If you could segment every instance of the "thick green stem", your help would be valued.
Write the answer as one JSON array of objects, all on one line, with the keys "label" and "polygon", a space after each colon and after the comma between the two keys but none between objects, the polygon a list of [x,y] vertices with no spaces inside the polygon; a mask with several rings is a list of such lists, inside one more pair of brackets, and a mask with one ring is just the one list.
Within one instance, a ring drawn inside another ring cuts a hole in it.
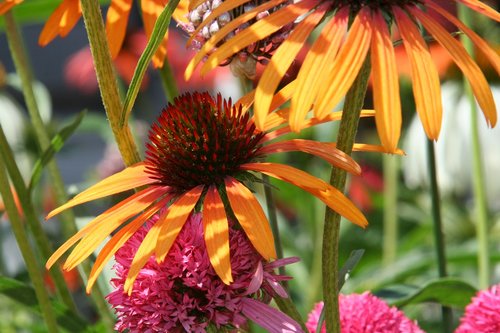
[{"label": "thick green stem", "polygon": [[[442,224],[439,189],[437,179],[437,174],[434,143],[432,140],[427,140],[427,156],[431,190],[432,211],[434,236],[436,252],[438,267],[439,277],[447,277],[447,271],[444,236]],[[452,311],[450,307],[442,306],[443,326],[443,333],[451,333],[453,324]]]},{"label": "thick green stem", "polygon": [[[49,258],[53,251],[39,219],[34,208],[30,195],[15,161],[14,155],[7,142],[2,126],[0,126],[0,151],[18,197],[28,225],[32,234],[39,252],[44,262]],[[60,269],[55,269],[50,271],[57,292],[61,299],[68,308],[76,312],[76,307],[65,282],[64,278]]]},{"label": "thick green stem", "polygon": [[383,221],[384,225],[383,234],[384,232],[383,241],[383,252],[382,261],[385,266],[392,264],[396,260],[398,234],[397,211],[398,185],[398,158],[395,156],[387,155],[383,155],[384,183],[384,216]]},{"label": "thick green stem", "polygon": [[[484,173],[484,169],[482,161],[482,154],[479,133],[476,102],[470,85],[464,77],[463,83],[465,92],[470,104],[471,147],[472,149],[473,179],[476,221],[476,233],[478,248],[478,264],[479,286],[482,290],[486,288],[490,285],[490,275],[491,273],[490,264],[488,228],[488,210],[485,185]],[[471,22],[470,11],[463,5],[459,5],[459,16],[462,22],[469,26]],[[463,43],[469,54],[473,55],[474,51],[472,42],[463,34],[461,37]]]},{"label": "thick green stem", "polygon": [[84,21],[94,62],[96,74],[104,107],[109,120],[110,125],[116,140],[118,147],[126,165],[129,166],[140,161],[139,153],[129,127],[126,123],[122,128],[120,125],[122,106],[122,101],[120,100],[117,82],[114,71],[105,33],[105,29],[98,0],[85,0],[81,2]]},{"label": "thick green stem", "polygon": [[167,100],[170,104],[174,102],[174,98],[178,96],[179,92],[177,87],[176,82],[168,57],[165,59],[163,67],[159,69],[159,73],[161,78],[162,84],[166,94]]},{"label": "thick green stem", "polygon": [[[339,270],[338,259],[339,242],[340,224],[341,216],[337,213],[327,207],[325,215],[322,251],[323,287],[323,292],[325,307],[325,320],[327,333],[340,333],[339,306],[338,299],[339,291],[337,287],[339,278],[338,274]],[[369,59],[367,58],[360,72],[346,96],[343,114],[339,128],[337,139],[337,148],[349,155],[351,154],[354,141],[357,130],[359,119],[365,96],[371,67]],[[346,179],[346,172],[341,169],[333,167],[331,172],[330,183],[339,190],[343,192],[345,187]]]},{"label": "thick green stem", "polygon": [[28,236],[25,230],[22,222],[18,214],[16,205],[12,194],[10,190],[10,186],[5,167],[3,154],[0,154],[0,193],[4,202],[11,226],[18,245],[23,257],[37,297],[43,317],[47,327],[48,332],[53,333],[58,332],[55,314],[43,281],[43,273],[36,260],[36,255],[30,246]]}]

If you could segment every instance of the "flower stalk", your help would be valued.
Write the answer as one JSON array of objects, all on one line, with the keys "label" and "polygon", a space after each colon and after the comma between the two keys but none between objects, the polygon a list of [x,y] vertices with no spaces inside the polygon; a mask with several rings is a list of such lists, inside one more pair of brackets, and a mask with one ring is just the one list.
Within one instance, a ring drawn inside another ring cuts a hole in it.
[{"label": "flower stalk", "polygon": [[[339,276],[338,254],[339,246],[340,222],[342,216],[327,207],[325,214],[323,240],[322,248],[323,292],[325,307],[325,322],[327,332],[336,333],[340,333],[339,294],[338,286]],[[343,115],[340,123],[336,147],[350,156],[352,149],[358,126],[359,119],[367,88],[371,68],[370,59],[367,57],[360,71],[348,92],[345,99]],[[340,191],[344,191],[346,180],[346,172],[338,168],[332,167],[330,179],[330,183]]]},{"label": "flower stalk", "polygon": [[[447,276],[447,271],[444,234],[442,224],[439,189],[437,179],[437,173],[434,142],[432,140],[426,139],[427,143],[427,158],[431,189],[432,213],[434,237],[439,277],[443,278]],[[442,306],[443,330],[444,333],[452,333],[452,311],[450,307]]]},{"label": "flower stalk", "polygon": [[117,143],[118,147],[126,165],[129,166],[140,161],[139,153],[128,124],[120,125],[122,102],[119,94],[117,82],[105,33],[105,29],[98,0],[81,1],[82,10],[82,14],[87,32],[97,78],[103,103],[109,122]]},{"label": "flower stalk", "polygon": [[40,306],[40,309],[49,333],[54,333],[58,332],[55,314],[46,289],[44,284],[42,272],[36,260],[36,255],[30,245],[28,237],[21,220],[18,214],[17,209],[10,187],[5,166],[4,155],[0,153],[0,193],[4,202],[9,218],[11,226],[21,253],[23,257]]},{"label": "flower stalk", "polygon": [[398,160],[395,156],[383,155],[384,183],[384,216],[383,220],[384,226],[382,261],[384,265],[388,266],[394,262],[396,258],[398,238],[397,208],[398,188]]},{"label": "flower stalk", "polygon": [[[470,85],[464,77],[463,83],[465,92],[470,104],[470,117],[472,154],[473,174],[472,172],[474,190],[476,221],[476,233],[478,248],[478,264],[479,288],[484,289],[488,288],[490,283],[490,262],[488,232],[488,213],[484,174],[484,167],[482,161],[482,154],[479,133],[477,111],[478,113],[476,102]],[[471,22],[471,15],[470,11],[466,9],[464,5],[459,5],[459,17],[462,22],[469,26]],[[462,42],[469,54],[473,55],[474,51],[472,41],[465,36],[461,35]]]}]

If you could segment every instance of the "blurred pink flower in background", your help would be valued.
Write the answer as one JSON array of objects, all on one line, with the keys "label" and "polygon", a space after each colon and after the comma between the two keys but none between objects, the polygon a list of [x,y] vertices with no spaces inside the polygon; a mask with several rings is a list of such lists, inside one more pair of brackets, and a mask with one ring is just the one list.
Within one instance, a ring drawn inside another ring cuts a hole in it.
[{"label": "blurred pink flower in background", "polygon": [[381,172],[366,164],[361,166],[362,172],[361,176],[351,176],[349,188],[349,196],[356,206],[360,208],[364,212],[368,212],[372,210],[373,206],[372,193],[377,192],[382,192],[384,188],[383,176]]},{"label": "blurred pink flower in background", "polygon": [[253,247],[242,230],[230,229],[231,266],[234,282],[227,285],[218,277],[209,260],[203,236],[203,226],[201,214],[194,214],[188,220],[179,234],[168,255],[168,259],[158,265],[153,255],[139,274],[130,297],[124,292],[123,287],[132,260],[143,239],[155,220],[137,232],[115,255],[117,278],[112,280],[115,290],[106,297],[117,313],[118,319],[115,329],[119,331],[140,332],[205,332],[209,325],[219,328],[237,328],[245,325],[247,319],[251,319],[271,333],[290,332],[302,332],[299,326],[291,319],[277,310],[267,305],[274,295],[288,296],[279,282],[290,278],[278,275],[273,270],[277,267],[296,262],[297,258],[282,259],[270,263],[263,260]]},{"label": "blurred pink flower in background", "polygon": [[496,333],[500,332],[500,283],[487,290],[479,291],[477,295],[472,300],[470,304],[466,307],[464,316],[461,319],[461,323],[455,332],[456,333]]},{"label": "blurred pink flower in background", "polygon": [[[339,301],[341,328],[342,333],[424,333],[417,324],[406,317],[403,312],[394,307],[389,307],[384,301],[369,293],[369,291],[362,294],[340,295]],[[323,302],[318,302],[308,316],[306,326],[310,333],[315,333],[317,328],[321,312],[323,308]],[[324,323],[320,333],[327,333]]]}]

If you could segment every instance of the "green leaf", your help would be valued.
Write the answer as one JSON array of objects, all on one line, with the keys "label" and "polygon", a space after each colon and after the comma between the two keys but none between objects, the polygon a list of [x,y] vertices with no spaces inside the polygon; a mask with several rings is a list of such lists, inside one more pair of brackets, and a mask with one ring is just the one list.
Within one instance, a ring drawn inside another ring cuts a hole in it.
[{"label": "green leaf", "polygon": [[425,302],[436,302],[445,306],[453,307],[463,309],[466,305],[470,303],[471,298],[477,293],[477,289],[465,281],[455,278],[441,278],[430,282],[420,289],[407,286],[396,286],[378,291],[375,295],[385,298],[389,304],[399,307],[411,304],[417,304]]},{"label": "green leaf", "polygon": [[124,125],[131,111],[134,104],[142,82],[144,75],[151,60],[166,34],[170,23],[171,17],[179,2],[179,0],[168,1],[168,4],[161,13],[156,22],[150,39],[146,47],[139,60],[126,95],[121,117],[120,124],[122,126]]},{"label": "green leaf", "polygon": [[[0,294],[4,295],[13,300],[19,303],[31,311],[41,316],[42,315],[39,307],[34,289],[28,285],[16,280],[2,276],[0,276]],[[52,299],[52,306],[56,315],[56,320],[60,328],[73,333],[86,332],[84,333],[94,332],[86,322],[60,302]]]},{"label": "green leaf", "polygon": [[43,152],[41,157],[36,161],[32,174],[28,188],[29,194],[40,180],[43,169],[47,164],[54,156],[63,146],[65,142],[74,132],[82,121],[86,113],[86,110],[83,110],[69,125],[65,126],[59,133],[58,132],[52,140],[50,146]]},{"label": "green leaf", "polygon": [[340,291],[345,282],[349,277],[350,272],[355,268],[361,259],[364,254],[365,250],[363,249],[358,249],[351,252],[349,257],[340,270],[339,273],[338,290]]}]

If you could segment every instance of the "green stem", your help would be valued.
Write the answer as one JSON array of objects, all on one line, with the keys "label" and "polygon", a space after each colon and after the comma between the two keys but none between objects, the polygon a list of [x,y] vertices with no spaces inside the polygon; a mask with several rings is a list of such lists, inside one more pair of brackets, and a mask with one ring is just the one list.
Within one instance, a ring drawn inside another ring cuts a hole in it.
[{"label": "green stem", "polygon": [[41,311],[47,327],[48,332],[58,332],[55,314],[43,281],[43,273],[36,260],[36,255],[30,246],[28,237],[21,220],[18,214],[16,205],[12,194],[10,190],[10,186],[5,167],[3,154],[0,154],[0,193],[3,199],[14,235],[25,262],[30,277],[40,306]]},{"label": "green stem", "polygon": [[[341,216],[337,213],[327,207],[325,215],[322,251],[323,287],[323,292],[325,307],[325,320],[327,333],[340,333],[339,306],[338,299],[339,291],[337,287],[339,278],[338,274],[339,270],[338,259],[339,242],[340,224]],[[343,114],[339,128],[337,139],[337,148],[349,155],[351,154],[354,141],[357,130],[359,119],[365,96],[371,67],[369,59],[367,58],[355,81],[346,96]],[[346,179],[346,172],[341,169],[333,167],[331,172],[330,183],[339,190],[343,192],[345,187]]]},{"label": "green stem", "polygon": [[[30,195],[15,161],[14,155],[7,142],[2,126],[0,126],[0,152],[3,156],[4,162],[9,174],[21,204],[22,210],[26,218],[26,220],[42,258],[45,262],[53,252],[49,240],[46,235],[35,211]],[[61,299],[68,308],[75,312],[77,311],[76,307],[65,282],[64,278],[60,269],[55,269],[50,271],[57,292]]]},{"label": "green stem", "polygon": [[[6,30],[7,38],[15,66],[22,83],[23,92],[27,107],[36,135],[40,148],[44,151],[49,147],[50,143],[49,135],[40,115],[33,90],[32,83],[33,77],[29,60],[22,41],[23,40],[13,16],[10,11],[4,15],[6,26]],[[51,178],[57,204],[61,205],[67,202],[67,195],[60,171],[55,160],[53,160],[48,163],[47,167]],[[77,229],[74,216],[70,209],[59,215],[62,221],[63,231],[66,237],[76,233]],[[108,311],[99,313],[112,328],[114,321],[114,316],[108,308]],[[99,302],[106,304],[103,298]],[[99,309],[102,306],[97,305]],[[93,288],[100,288],[96,286]]]},{"label": "green stem", "polygon": [[383,250],[382,261],[385,266],[392,264],[396,260],[398,234],[397,211],[398,183],[398,160],[396,156],[383,154],[384,183],[384,216],[383,220],[384,226],[383,233],[384,231],[383,240]]},{"label": "green stem", "polygon": [[285,313],[297,322],[301,326],[305,333],[308,331],[302,318],[295,305],[290,297],[286,298],[282,298],[278,296],[277,296],[273,298],[276,303],[281,311]]},{"label": "green stem", "polygon": [[177,87],[176,82],[168,57],[165,59],[163,67],[159,69],[159,73],[161,78],[162,84],[166,94],[167,100],[170,104],[174,102],[174,98],[178,96],[179,92]]},{"label": "green stem", "polygon": [[87,0],[81,1],[82,13],[94,62],[96,74],[105,110],[119,149],[126,165],[129,166],[140,161],[139,153],[128,125],[120,126],[120,122],[122,106],[117,83],[105,33],[105,29],[98,0]]},{"label": "green stem", "polygon": [[[476,102],[470,85],[464,77],[463,82],[465,92],[470,104],[470,118],[472,154],[473,173],[472,173],[474,190],[476,221],[476,231],[478,247],[478,264],[479,286],[482,290],[486,288],[490,285],[490,275],[491,273],[490,264],[488,228],[488,208],[487,204],[484,174],[484,167],[482,161],[482,154],[479,133]],[[459,5],[459,18],[466,25],[470,26],[471,20],[471,11],[466,9],[465,5]],[[465,48],[473,57],[474,51],[472,42],[463,34],[461,38]]]},{"label": "green stem", "polygon": [[[444,236],[442,224],[439,189],[437,179],[437,174],[434,142],[427,139],[427,148],[428,166],[430,179],[432,207],[433,229],[438,267],[439,277],[447,277],[447,270],[445,248]],[[450,307],[442,306],[443,326],[443,332],[448,333],[452,332],[452,324],[453,320],[452,315],[452,311]]]}]

